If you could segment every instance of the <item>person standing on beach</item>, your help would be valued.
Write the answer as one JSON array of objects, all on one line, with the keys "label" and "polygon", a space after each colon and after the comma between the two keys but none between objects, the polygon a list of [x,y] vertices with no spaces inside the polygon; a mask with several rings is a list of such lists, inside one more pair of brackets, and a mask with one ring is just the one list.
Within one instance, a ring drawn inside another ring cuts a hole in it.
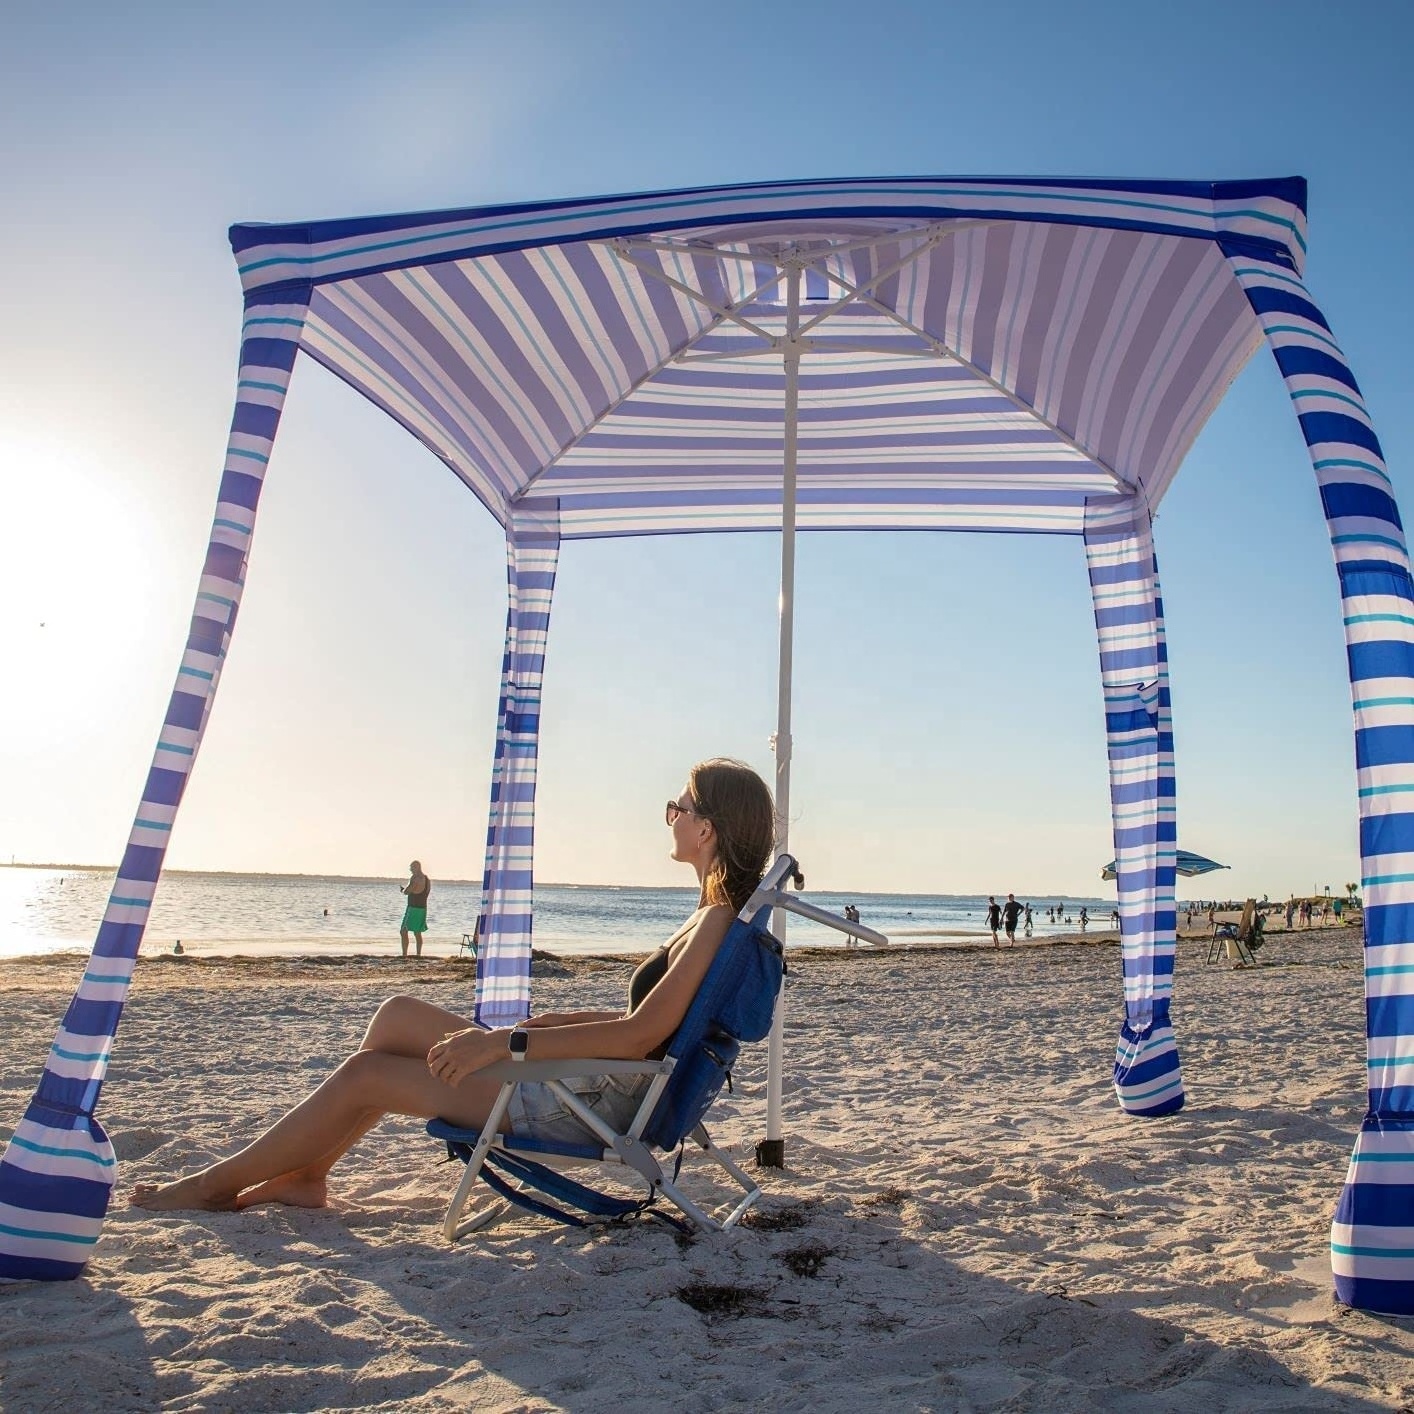
[{"label": "person standing on beach", "polygon": [[1087,908],[1082,906],[1079,911],[1078,919],[1080,931],[1085,932],[1088,926],[1089,917]]},{"label": "person standing on beach", "polygon": [[1024,909],[1024,936],[1031,937],[1033,933],[1033,912],[1032,907],[1028,902]]},{"label": "person standing on beach", "polygon": [[[843,911],[846,921],[859,923],[860,919],[858,908],[851,904],[846,904]],[[858,946],[859,940],[857,935],[851,933],[846,936],[846,946],[851,947]]]},{"label": "person standing on beach", "polygon": [[420,861],[414,860],[409,866],[411,880],[400,890],[408,899],[400,929],[401,953],[405,959],[408,954],[409,933],[413,935],[417,957],[421,957],[427,916],[427,903],[432,881],[423,873]]},{"label": "person standing on beach", "polygon": [[1017,902],[1013,893],[1008,893],[1007,901],[1002,910],[1005,931],[1009,944],[1014,945],[1017,923],[1022,911],[1022,906]]},{"label": "person standing on beach", "polygon": [[995,896],[989,896],[989,906],[986,913],[986,924],[990,931],[994,947],[999,946],[999,938],[998,934],[1002,921],[1002,912],[996,901]]}]

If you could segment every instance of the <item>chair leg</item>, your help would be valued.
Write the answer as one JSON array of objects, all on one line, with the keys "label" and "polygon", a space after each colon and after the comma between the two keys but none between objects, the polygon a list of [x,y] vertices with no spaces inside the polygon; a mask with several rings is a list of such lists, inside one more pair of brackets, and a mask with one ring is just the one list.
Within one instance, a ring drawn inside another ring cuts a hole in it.
[{"label": "chair leg", "polygon": [[494,1143],[516,1082],[509,1082],[502,1086],[489,1114],[485,1125],[466,1165],[464,1173],[449,1206],[444,1223],[444,1234],[448,1242],[454,1242],[467,1233],[485,1226],[503,1214],[506,1204],[500,1200],[477,1210],[465,1222],[460,1217],[490,1148]]},{"label": "chair leg", "polygon": [[[476,1209],[466,1218],[460,1221],[451,1220],[449,1213],[449,1222],[444,1230],[448,1241],[454,1243],[474,1232],[486,1230],[500,1222],[510,1211],[512,1205],[504,1199],[496,1198]],[[460,1203],[456,1210],[460,1214]]]},{"label": "chair leg", "polygon": [[671,1181],[664,1177],[657,1186],[659,1191],[684,1213],[699,1229],[705,1232],[721,1232],[726,1224],[717,1221],[690,1199]]},{"label": "chair leg", "polygon": [[762,1196],[762,1188],[712,1142],[704,1129],[702,1133],[703,1148],[718,1165],[728,1172],[743,1190],[744,1196],[722,1222],[722,1228],[735,1226],[745,1214]]},{"label": "chair leg", "polygon": [[[593,1132],[606,1141],[606,1160],[611,1152],[620,1164],[643,1180],[651,1193],[656,1191],[669,1200],[702,1232],[719,1232],[736,1225],[763,1194],[758,1184],[713,1143],[704,1126],[699,1124],[691,1133],[691,1140],[734,1180],[744,1195],[721,1220],[706,1212],[663,1173],[661,1165],[639,1138],[617,1135],[581,1103],[578,1096],[566,1090],[560,1097]],[[443,1234],[451,1243],[470,1233],[488,1228],[506,1215],[511,1205],[497,1196],[463,1218],[463,1213],[488,1154],[498,1138],[499,1127],[516,1082],[504,1084],[475,1145],[445,1217]],[[558,1092],[565,1088],[550,1082]]]},{"label": "chair leg", "polygon": [[690,1138],[743,1189],[744,1197],[720,1220],[709,1216],[683,1196],[675,1185],[664,1179],[660,1185],[663,1192],[700,1226],[707,1230],[721,1231],[736,1225],[763,1194],[759,1185],[714,1144],[704,1126],[700,1124],[691,1132]]}]

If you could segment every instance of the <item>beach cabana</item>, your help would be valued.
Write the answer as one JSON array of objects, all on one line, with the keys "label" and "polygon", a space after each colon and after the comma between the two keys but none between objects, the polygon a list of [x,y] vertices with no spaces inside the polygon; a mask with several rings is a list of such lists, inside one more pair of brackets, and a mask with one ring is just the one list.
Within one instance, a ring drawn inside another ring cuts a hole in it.
[{"label": "beach cabana", "polygon": [[[1277,359],[1311,453],[1336,561],[1354,696],[1368,959],[1369,1103],[1333,1227],[1333,1267],[1341,1299],[1373,1309],[1414,1312],[1414,872],[1414,653],[1414,606],[1405,541],[1380,450],[1353,375],[1302,279],[1306,223],[1301,179],[1217,183],[927,177],[792,182],[232,229],[246,302],[236,410],[188,646],[93,959],[0,1169],[0,1274],[65,1277],[83,1268],[112,1186],[112,1154],[93,1111],[172,824],[202,735],[236,617],[263,479],[296,355],[314,358],[398,420],[474,493],[506,530],[509,606],[485,872],[477,1015],[492,1024],[517,1020],[528,1009],[536,762],[542,673],[559,548],[567,539],[754,530],[780,535],[782,553],[780,704],[775,740],[780,848],[788,844],[792,568],[797,530],[977,530],[1073,536],[1082,547],[1093,596],[1104,694],[1122,938],[1124,1009],[1114,1076],[1119,1103],[1133,1115],[1162,1116],[1183,1104],[1183,1083],[1169,1013],[1174,947],[1174,779],[1163,615],[1151,519],[1189,447],[1239,369],[1265,339]],[[774,1032],[766,1160],[780,1156],[780,1026]]]}]

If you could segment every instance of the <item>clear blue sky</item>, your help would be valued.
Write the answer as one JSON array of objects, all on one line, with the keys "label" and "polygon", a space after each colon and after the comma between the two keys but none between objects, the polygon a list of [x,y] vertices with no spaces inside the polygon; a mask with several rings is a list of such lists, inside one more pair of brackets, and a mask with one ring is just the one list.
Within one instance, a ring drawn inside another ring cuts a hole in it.
[{"label": "clear blue sky", "polygon": [[[898,173],[1063,174],[1207,179],[1302,174],[1311,181],[1309,282],[1361,380],[1407,512],[1411,445],[1408,144],[1414,129],[1414,7],[1403,3],[1108,3],[709,5],[535,3],[43,4],[11,0],[0,57],[0,172],[6,211],[0,246],[0,647],[10,687],[0,702],[0,858],[111,862],[121,853],[180,652],[219,475],[233,387],[241,299],[224,231],[232,221],[334,216],[774,177]],[[241,623],[168,861],[179,867],[397,873],[415,854],[435,876],[479,877],[504,608],[502,535],[478,504],[406,434],[312,364],[298,369],[266,488]],[[1080,543],[1043,537],[815,535],[799,551],[793,844],[820,887],[1092,893],[1111,850],[1097,657]],[[1261,350],[1199,440],[1158,517],[1177,732],[1180,843],[1230,863],[1223,890],[1280,894],[1358,877],[1353,753],[1335,579],[1309,462],[1269,354]],[[549,650],[537,875],[545,881],[678,882],[659,808],[695,757],[728,751],[771,773],[778,540],[754,535],[572,544],[564,551]]]}]

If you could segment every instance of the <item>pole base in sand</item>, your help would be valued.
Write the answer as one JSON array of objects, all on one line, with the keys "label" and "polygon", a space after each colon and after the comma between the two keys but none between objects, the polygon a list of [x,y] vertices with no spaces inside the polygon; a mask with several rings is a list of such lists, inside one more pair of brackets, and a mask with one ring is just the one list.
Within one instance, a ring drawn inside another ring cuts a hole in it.
[{"label": "pole base in sand", "polygon": [[757,1143],[755,1154],[755,1163],[758,1168],[772,1168],[783,1169],[785,1165],[785,1139],[766,1139]]}]

